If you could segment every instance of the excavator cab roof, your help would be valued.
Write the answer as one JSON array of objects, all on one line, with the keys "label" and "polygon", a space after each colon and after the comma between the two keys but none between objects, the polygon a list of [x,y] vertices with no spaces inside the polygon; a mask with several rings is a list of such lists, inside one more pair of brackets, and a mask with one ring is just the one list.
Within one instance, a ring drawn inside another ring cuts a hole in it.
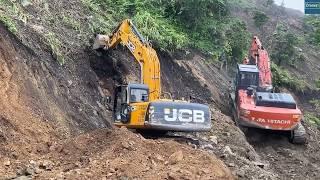
[{"label": "excavator cab roof", "polygon": [[255,65],[250,65],[238,64],[238,70],[241,72],[247,72],[258,73],[259,71],[258,67]]},{"label": "excavator cab roof", "polygon": [[147,85],[143,84],[130,83],[129,85],[128,83],[128,87],[130,88],[139,89],[149,89],[149,87]]}]

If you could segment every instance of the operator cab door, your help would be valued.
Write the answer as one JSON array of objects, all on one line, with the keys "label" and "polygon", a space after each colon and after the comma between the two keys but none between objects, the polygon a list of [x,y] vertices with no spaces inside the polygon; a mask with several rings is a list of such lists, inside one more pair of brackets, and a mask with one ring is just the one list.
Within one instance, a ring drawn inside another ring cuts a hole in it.
[{"label": "operator cab door", "polygon": [[117,86],[115,89],[114,109],[114,121],[117,122],[128,123],[130,119],[130,113],[128,110],[129,105],[128,98],[128,87],[126,86]]},{"label": "operator cab door", "polygon": [[149,100],[149,90],[147,86],[142,84],[130,84],[127,86],[120,86],[116,87],[115,91],[114,110],[114,118],[116,122],[128,123],[130,122],[131,114],[132,109],[130,105],[135,103],[148,102]]}]

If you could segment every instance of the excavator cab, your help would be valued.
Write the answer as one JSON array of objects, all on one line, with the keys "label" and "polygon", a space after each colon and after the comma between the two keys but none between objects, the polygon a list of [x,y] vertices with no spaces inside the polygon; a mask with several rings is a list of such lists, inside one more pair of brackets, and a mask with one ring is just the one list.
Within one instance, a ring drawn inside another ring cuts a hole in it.
[{"label": "excavator cab", "polygon": [[116,87],[115,89],[114,98],[115,96],[114,103],[114,120],[115,122],[128,123],[130,122],[131,112],[132,112],[132,108],[129,104],[136,103],[147,103],[149,100],[149,89],[147,85],[141,84],[130,84],[128,85],[121,85]]},{"label": "excavator cab", "polygon": [[249,88],[256,87],[259,85],[259,71],[256,65],[248,65],[238,64],[236,79],[235,86],[236,84],[237,89],[241,89],[246,90]]}]

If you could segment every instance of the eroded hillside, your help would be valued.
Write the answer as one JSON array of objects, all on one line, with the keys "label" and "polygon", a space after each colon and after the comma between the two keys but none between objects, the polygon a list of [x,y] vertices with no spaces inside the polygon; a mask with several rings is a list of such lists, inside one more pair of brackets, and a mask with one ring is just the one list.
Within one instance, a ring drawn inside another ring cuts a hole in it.
[{"label": "eroded hillside", "polygon": [[[320,169],[318,150],[320,134],[318,129],[312,124],[305,122],[309,136],[309,144],[305,146],[290,145],[285,135],[254,131],[246,136],[234,123],[230,116],[228,93],[232,80],[225,71],[220,69],[220,63],[195,50],[182,51],[177,54],[170,52],[158,50],[161,63],[163,91],[169,92],[175,97],[188,99],[209,105],[212,113],[213,128],[209,133],[177,134],[184,138],[172,138],[146,139],[125,129],[112,128],[110,106],[105,102],[105,97],[112,94],[114,85],[121,82],[139,82],[139,69],[128,51],[121,47],[106,56],[99,56],[90,49],[91,41],[99,27],[108,27],[103,31],[110,32],[115,26],[115,20],[108,16],[100,17],[95,14],[98,10],[88,6],[89,1],[72,0],[74,1],[31,1],[27,4],[10,1],[0,8],[0,12],[12,18],[15,26],[10,26],[7,22],[0,26],[0,59],[1,71],[0,92],[2,97],[0,101],[1,114],[0,127],[0,160],[0,176],[6,178],[15,178],[20,176],[39,179],[60,178],[73,179],[77,178],[110,179],[129,178],[158,179],[233,179],[233,175],[240,179],[319,179]],[[257,32],[250,24],[250,20],[243,12],[239,12],[238,16],[248,21],[248,29],[253,33]],[[313,68],[318,66],[316,54],[307,66]],[[115,13],[110,10],[105,13]]]}]

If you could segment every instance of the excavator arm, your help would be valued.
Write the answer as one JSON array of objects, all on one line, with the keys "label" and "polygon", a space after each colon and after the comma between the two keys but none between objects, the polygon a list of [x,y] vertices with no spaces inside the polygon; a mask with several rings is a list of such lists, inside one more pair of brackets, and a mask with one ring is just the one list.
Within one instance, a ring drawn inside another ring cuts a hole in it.
[{"label": "excavator arm", "polygon": [[259,86],[266,91],[272,91],[273,87],[272,86],[272,77],[270,61],[268,53],[263,47],[261,42],[257,36],[254,36],[251,44],[250,53],[250,64],[257,65],[257,66],[259,70]]},{"label": "excavator arm", "polygon": [[131,20],[127,19],[120,23],[119,25],[113,32],[110,36],[102,35],[98,35],[93,45],[93,49],[103,49],[107,50],[115,48],[120,43],[127,47],[132,54],[135,58],[135,60],[139,63],[141,70],[141,84],[146,84],[149,88],[150,93],[149,95],[150,101],[156,100],[160,98],[161,93],[160,70],[160,63],[156,52],[151,46],[149,42],[139,33],[137,29],[134,25]]}]

